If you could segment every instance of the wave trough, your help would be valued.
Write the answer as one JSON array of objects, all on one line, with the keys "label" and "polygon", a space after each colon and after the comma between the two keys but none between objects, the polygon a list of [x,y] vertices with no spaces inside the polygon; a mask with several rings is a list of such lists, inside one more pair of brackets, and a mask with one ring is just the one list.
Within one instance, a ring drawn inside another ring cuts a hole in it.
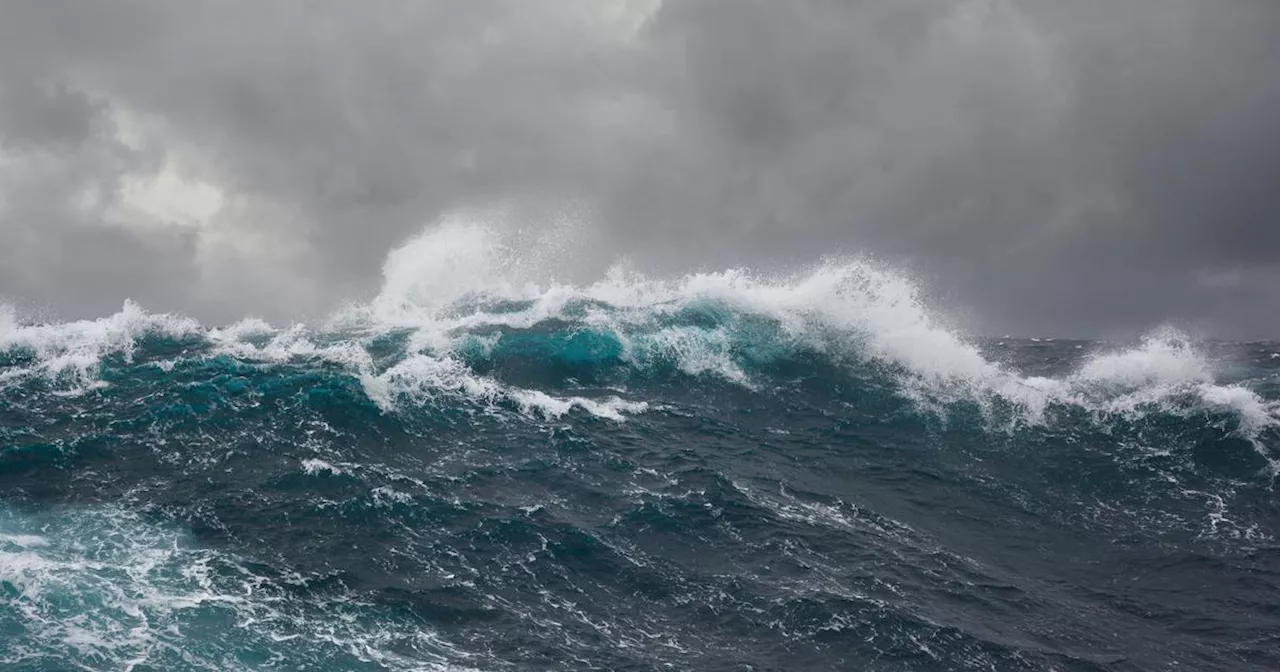
[{"label": "wave trough", "polygon": [[78,322],[34,324],[0,308],[0,492],[0,660],[17,669],[296,669],[764,669],[1212,669],[1267,669],[1276,663],[1276,617],[1257,596],[1280,596],[1277,532],[1278,345],[1196,342],[1167,328],[1135,344],[966,338],[936,319],[915,282],[883,265],[845,258],[777,277],[738,269],[659,280],[617,267],[592,284],[559,283],[489,228],[452,221],[423,234],[388,256],[380,294],[316,324],[278,327],[253,318],[218,328],[126,303],[115,316]]}]

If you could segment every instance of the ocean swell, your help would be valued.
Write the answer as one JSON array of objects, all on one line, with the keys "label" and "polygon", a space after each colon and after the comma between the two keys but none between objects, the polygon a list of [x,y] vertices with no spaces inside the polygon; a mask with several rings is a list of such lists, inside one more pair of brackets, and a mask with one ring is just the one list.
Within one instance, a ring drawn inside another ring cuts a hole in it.
[{"label": "ocean swell", "polygon": [[99,320],[44,324],[0,308],[0,600],[0,663],[19,669],[725,669],[1102,670],[1133,662],[1134,669],[1275,669],[1276,505],[1280,344],[1199,343],[1169,328],[1134,343],[968,338],[939,319],[911,279],[882,265],[846,258],[777,277],[740,269],[656,279],[618,268],[593,283],[558,283],[487,229],[455,221],[411,241],[388,257],[381,292],[318,323],[276,326],[252,317],[216,328],[128,303]]},{"label": "ocean swell", "polygon": [[[388,256],[383,289],[371,302],[346,308],[321,324],[278,328],[252,318],[224,327],[208,329],[183,316],[149,313],[131,302],[107,318],[68,323],[21,324],[8,309],[0,321],[0,387],[37,379],[66,393],[80,393],[100,385],[103,362],[143,360],[164,368],[183,358],[227,357],[268,366],[309,361],[334,366],[359,380],[369,398],[385,411],[458,397],[482,404],[506,403],[527,412],[554,418],[576,408],[614,421],[645,410],[650,400],[626,397],[626,386],[676,376],[718,380],[760,392],[785,385],[786,376],[823,375],[826,368],[854,377],[881,377],[924,412],[943,414],[957,404],[977,404],[995,427],[1042,425],[1062,411],[1085,411],[1100,422],[1152,413],[1181,415],[1223,411],[1237,416],[1240,433],[1252,437],[1275,426],[1279,406],[1242,384],[1217,382],[1214,363],[1188,338],[1172,329],[1158,330],[1133,347],[1093,345],[1073,371],[1056,377],[1027,375],[989,358],[992,350],[943,326],[929,310],[916,283],[888,268],[860,260],[829,261],[799,273],[772,278],[737,269],[661,280],[615,269],[597,282],[583,286],[534,281],[495,231],[456,221],[432,230]],[[549,393],[567,381],[613,391],[601,398]],[[523,378],[525,387],[503,380]]]}]

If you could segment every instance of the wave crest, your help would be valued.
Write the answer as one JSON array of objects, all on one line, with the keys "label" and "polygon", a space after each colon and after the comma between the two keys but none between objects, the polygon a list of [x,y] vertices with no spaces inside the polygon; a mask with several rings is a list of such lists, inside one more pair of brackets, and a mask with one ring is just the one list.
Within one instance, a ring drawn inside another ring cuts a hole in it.
[{"label": "wave crest", "polygon": [[11,312],[0,314],[0,350],[8,358],[0,373],[0,386],[38,376],[78,390],[98,385],[97,370],[106,356],[116,354],[129,361],[142,338],[200,339],[202,346],[193,356],[226,356],[267,365],[316,360],[345,369],[360,380],[368,397],[385,410],[431,402],[444,395],[556,417],[576,408],[610,419],[645,410],[644,400],[628,401],[615,393],[603,399],[577,394],[560,395],[507,383],[493,370],[502,358],[565,364],[574,370],[612,368],[640,376],[666,368],[687,376],[716,378],[753,389],[777,386],[769,366],[809,356],[838,371],[873,369],[923,409],[941,411],[956,403],[1013,407],[1017,423],[1044,424],[1055,408],[1080,409],[1100,417],[1228,411],[1238,416],[1241,431],[1252,436],[1276,424],[1279,406],[1244,386],[1216,383],[1213,363],[1183,334],[1167,329],[1153,333],[1136,346],[1088,356],[1070,373],[1056,377],[1024,375],[988,358],[978,346],[937,319],[910,278],[882,265],[857,259],[832,260],[791,275],[765,276],[741,268],[656,280],[617,266],[596,282],[578,285],[554,281],[491,228],[453,220],[423,234],[388,255],[382,289],[372,301],[340,311],[323,325],[279,329],[253,318],[220,329],[205,329],[185,317],[148,313],[129,301],[118,314],[100,320],[44,325],[19,325]]}]

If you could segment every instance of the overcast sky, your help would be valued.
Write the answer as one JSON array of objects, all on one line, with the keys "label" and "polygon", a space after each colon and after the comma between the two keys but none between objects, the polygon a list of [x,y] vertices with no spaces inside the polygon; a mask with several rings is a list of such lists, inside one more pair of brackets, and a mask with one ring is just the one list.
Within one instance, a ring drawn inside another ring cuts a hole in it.
[{"label": "overcast sky", "polygon": [[917,272],[942,306],[987,332],[1105,336],[1171,321],[1222,337],[1280,335],[1280,1],[1254,0],[465,0],[216,2],[0,0],[0,298],[70,317],[109,315],[130,297],[152,310],[178,310],[216,323],[255,313],[276,321],[321,315],[336,303],[374,293],[387,252],[449,211],[498,205],[531,228],[571,216],[584,242],[573,271],[592,274],[620,257],[662,273],[738,265],[785,269],[833,252],[874,255]]}]

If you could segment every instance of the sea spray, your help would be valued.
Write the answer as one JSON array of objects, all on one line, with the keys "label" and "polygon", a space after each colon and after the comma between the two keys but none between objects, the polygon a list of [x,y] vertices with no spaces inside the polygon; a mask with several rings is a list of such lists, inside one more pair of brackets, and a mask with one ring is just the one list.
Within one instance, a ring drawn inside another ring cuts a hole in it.
[{"label": "sea spray", "polygon": [[381,292],[316,324],[273,325],[251,317],[215,328],[126,302],[114,316],[74,322],[36,322],[0,309],[0,661],[12,669],[173,670],[732,669],[1096,670],[1127,660],[1135,669],[1262,670],[1277,667],[1276,486],[1280,401],[1274,343],[1197,343],[1173,329],[1158,329],[1134,344],[972,338],[947,327],[909,276],[859,259],[831,260],[781,276],[738,269],[658,278],[617,267],[591,283],[558,281],[493,228],[455,221],[410,240],[388,258]]}]

